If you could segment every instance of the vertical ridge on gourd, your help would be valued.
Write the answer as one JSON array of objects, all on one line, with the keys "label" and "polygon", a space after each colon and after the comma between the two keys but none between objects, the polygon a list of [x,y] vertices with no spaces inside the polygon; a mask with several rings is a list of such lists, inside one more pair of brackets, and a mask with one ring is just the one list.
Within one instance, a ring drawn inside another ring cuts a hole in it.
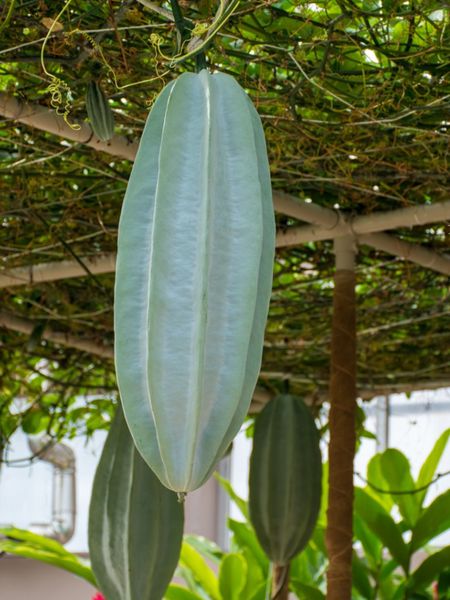
[{"label": "vertical ridge on gourd", "polygon": [[121,409],[119,408],[106,441],[95,476],[89,515],[89,545],[91,564],[99,586],[108,600],[161,600],[176,568],[181,548],[183,529],[183,509],[175,494],[163,486],[136,450]]},{"label": "vertical ridge on gourd", "polygon": [[271,560],[278,565],[288,565],[291,559],[305,547],[313,532],[320,508],[322,467],[318,433],[312,416],[308,408],[300,398],[284,394],[271,400],[256,419],[253,446],[250,462],[249,489],[249,500],[250,518],[262,547]]},{"label": "vertical ridge on gourd", "polygon": [[110,140],[114,134],[114,116],[106,96],[101,88],[100,84],[95,81],[91,81],[88,86],[86,97],[86,107],[89,119],[93,132],[100,140],[105,142]]},{"label": "vertical ridge on gourd", "polygon": [[274,223],[269,170],[262,127],[256,111],[245,93],[232,77],[221,74],[212,75],[205,70],[198,74],[185,73],[165,88],[156,101],[144,130],[124,201],[119,227],[115,299],[116,371],[126,418],[138,449],[163,483],[177,492],[187,492],[198,487],[207,479],[239,428],[246,415],[259,372],[271,288],[274,247]]}]

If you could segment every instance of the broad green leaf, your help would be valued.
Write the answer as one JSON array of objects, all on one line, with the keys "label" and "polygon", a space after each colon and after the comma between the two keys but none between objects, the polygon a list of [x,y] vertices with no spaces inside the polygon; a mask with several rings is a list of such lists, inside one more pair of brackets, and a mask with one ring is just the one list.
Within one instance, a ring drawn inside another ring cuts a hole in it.
[{"label": "broad green leaf", "polygon": [[[380,456],[380,463],[381,471],[386,482],[389,490],[402,492],[416,490],[416,485],[411,474],[410,465],[408,459],[399,450],[393,449],[388,449]],[[391,496],[393,501],[398,507],[401,514],[410,528],[413,527],[418,517],[420,509],[417,497],[414,493],[410,494],[396,494],[392,493]]]},{"label": "broad green leaf", "polygon": [[408,582],[408,589],[413,590],[419,590],[431,584],[439,575],[442,570],[448,567],[450,563],[450,546],[446,546],[446,547],[430,556],[412,573]]},{"label": "broad green leaf", "polygon": [[369,529],[365,522],[355,510],[354,517],[354,530],[357,540],[361,542],[367,559],[373,568],[380,562],[382,550],[382,544],[378,537]]},{"label": "broad green leaf", "polygon": [[175,584],[171,584],[167,589],[164,596],[165,600],[203,600],[202,597],[187,589]]},{"label": "broad green leaf", "polygon": [[366,599],[371,600],[373,596],[373,591],[368,575],[368,568],[364,562],[358,556],[356,552],[353,552],[352,561],[352,582],[354,587],[359,593],[362,597]]},{"label": "broad green leaf", "polygon": [[300,581],[291,578],[290,585],[293,590],[300,600],[325,600],[325,595],[318,589],[311,586],[307,585]]},{"label": "broad green leaf", "polygon": [[242,595],[242,600],[247,600],[248,597],[249,599],[250,600],[266,600],[267,585],[268,584],[264,583],[257,588],[255,593],[254,594],[249,596],[245,596],[245,589]]},{"label": "broad green leaf", "polygon": [[215,472],[214,476],[222,487],[223,487],[230,497],[239,509],[247,521],[249,521],[249,514],[248,503],[237,494],[236,493],[228,480],[223,477],[217,472]]},{"label": "broad green leaf", "polygon": [[[450,428],[443,432],[434,445],[434,446],[430,453],[424,462],[421,468],[416,485],[419,488],[429,484],[433,478],[449,439],[450,435]],[[428,488],[417,494],[419,504],[422,505],[428,492]]]},{"label": "broad green leaf", "polygon": [[244,600],[251,597],[255,590],[265,583],[266,578],[260,565],[255,557],[252,553],[249,548],[243,548],[242,553],[247,563],[247,576],[245,588],[242,593],[242,597]]},{"label": "broad green leaf", "polygon": [[403,539],[400,529],[384,507],[362,489],[357,487],[355,490],[355,509],[359,515],[366,523],[373,533],[378,536],[384,545],[401,566],[406,573],[409,567],[409,557],[408,548]]},{"label": "broad green leaf", "polygon": [[438,583],[438,587],[439,597],[443,600],[447,600],[450,596],[450,567],[446,568],[439,575]]},{"label": "broad green leaf", "polygon": [[328,471],[329,473],[328,461],[322,465],[322,492],[321,505],[317,521],[317,523],[326,528],[327,519],[326,515],[328,500]]},{"label": "broad green leaf", "polygon": [[317,525],[313,533],[313,535],[309,542],[312,547],[319,551],[324,555],[326,555],[327,551],[325,543],[325,535],[326,527],[321,525]]},{"label": "broad green leaf", "polygon": [[76,556],[69,553],[63,554],[51,551],[42,547],[38,547],[26,542],[17,542],[3,538],[0,542],[0,552],[4,552],[46,563],[62,569],[71,573],[87,581],[95,587],[97,587],[97,583],[90,567],[82,563]]},{"label": "broad green leaf", "polygon": [[383,475],[381,467],[381,458],[382,454],[378,453],[372,457],[367,466],[367,479],[369,483],[365,489],[371,495],[386,508],[389,513],[393,505],[392,497],[388,494],[378,492],[375,488],[384,490],[387,489],[388,485]]},{"label": "broad green leaf", "polygon": [[185,567],[189,569],[195,579],[214,600],[220,600],[220,596],[217,578],[212,569],[208,565],[205,560],[190,544],[183,540],[180,558],[180,563]]},{"label": "broad green leaf", "polygon": [[25,542],[29,545],[57,554],[71,557],[76,560],[78,560],[77,556],[67,550],[63,545],[56,541],[44,536],[26,530],[13,527],[4,527],[0,529],[0,534],[12,539],[12,541],[18,541]]},{"label": "broad green leaf", "polygon": [[413,529],[411,542],[412,552],[422,547],[434,538],[445,531],[450,528],[450,490],[439,496],[424,510]]},{"label": "broad green leaf", "polygon": [[233,532],[236,545],[241,549],[248,548],[252,553],[260,565],[264,573],[267,573],[269,568],[269,561],[261,547],[252,528],[247,524],[236,521],[232,519],[228,519],[228,524],[231,531]]},{"label": "broad green leaf", "polygon": [[204,556],[213,562],[218,564],[223,557],[224,553],[220,547],[212,541],[202,536],[196,535],[188,534],[183,536],[185,541]]},{"label": "broad green leaf", "polygon": [[247,563],[245,559],[242,555],[236,553],[232,553],[225,556],[220,564],[219,573],[219,588],[223,600],[239,600],[246,584],[247,572]]}]

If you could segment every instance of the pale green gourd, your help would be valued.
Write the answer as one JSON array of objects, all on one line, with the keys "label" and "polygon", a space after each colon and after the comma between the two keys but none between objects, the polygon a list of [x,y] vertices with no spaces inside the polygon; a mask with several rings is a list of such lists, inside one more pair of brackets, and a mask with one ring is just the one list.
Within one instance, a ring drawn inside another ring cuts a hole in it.
[{"label": "pale green gourd", "polygon": [[115,335],[116,371],[126,418],[138,449],[163,483],[179,493],[196,489],[208,478],[245,418],[259,373],[272,278],[275,232],[270,179],[264,136],[259,116],[244,91],[231,76],[204,71],[197,74],[185,73],[165,88],[157,99],[146,124],[128,186],[120,219],[115,297]]},{"label": "pale green gourd", "polygon": [[176,494],[163,486],[136,450],[120,407],[106,441],[96,473],[91,498],[89,518],[89,546],[92,568],[99,586],[107,600],[161,600],[175,570],[181,550],[183,527],[183,506],[178,502]]}]

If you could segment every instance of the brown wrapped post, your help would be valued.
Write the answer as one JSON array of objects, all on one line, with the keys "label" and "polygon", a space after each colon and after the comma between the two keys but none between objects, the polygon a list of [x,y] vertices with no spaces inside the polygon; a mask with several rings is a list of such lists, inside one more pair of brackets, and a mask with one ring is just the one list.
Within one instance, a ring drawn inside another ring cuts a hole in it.
[{"label": "brown wrapped post", "polygon": [[352,558],[353,464],[355,449],[356,375],[356,315],[355,288],[355,247],[354,240],[350,235],[334,239],[334,247],[336,266],[334,285],[332,332],[329,430],[330,434],[329,451],[329,486],[326,540],[329,559],[327,578],[327,600],[351,600],[352,576],[351,568]]}]

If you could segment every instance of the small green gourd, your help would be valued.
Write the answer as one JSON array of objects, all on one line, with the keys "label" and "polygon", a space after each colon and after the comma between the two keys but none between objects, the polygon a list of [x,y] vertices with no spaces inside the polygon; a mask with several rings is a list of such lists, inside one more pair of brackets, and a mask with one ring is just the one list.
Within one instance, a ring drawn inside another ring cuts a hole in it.
[{"label": "small green gourd", "polygon": [[290,395],[282,395],[271,400],[257,417],[255,422],[253,446],[250,462],[249,489],[249,503],[250,517],[260,543],[270,560],[277,565],[288,565],[292,558],[306,546],[313,532],[320,508],[321,495],[322,466],[318,432],[310,411],[300,398]]},{"label": "small green gourd", "polygon": [[178,501],[176,495],[162,485],[136,450],[121,409],[119,408],[108,435],[95,476],[89,512],[89,545],[91,564],[100,589],[108,600],[161,600],[176,568],[181,548],[183,528],[183,507]]},{"label": "small green gourd", "polygon": [[106,96],[101,88],[100,84],[96,81],[91,81],[88,86],[86,97],[86,106],[89,119],[93,132],[101,141],[106,142],[110,140],[114,134],[114,116]]},{"label": "small green gourd", "polygon": [[146,124],[127,189],[119,225],[115,296],[115,355],[118,383],[128,424],[139,451],[163,483],[181,494],[197,488],[209,477],[240,427],[247,413],[259,373],[272,280],[275,233],[270,177],[263,130],[258,114],[244,91],[231,76],[202,70],[199,74],[185,73],[167,86],[156,100]]}]

